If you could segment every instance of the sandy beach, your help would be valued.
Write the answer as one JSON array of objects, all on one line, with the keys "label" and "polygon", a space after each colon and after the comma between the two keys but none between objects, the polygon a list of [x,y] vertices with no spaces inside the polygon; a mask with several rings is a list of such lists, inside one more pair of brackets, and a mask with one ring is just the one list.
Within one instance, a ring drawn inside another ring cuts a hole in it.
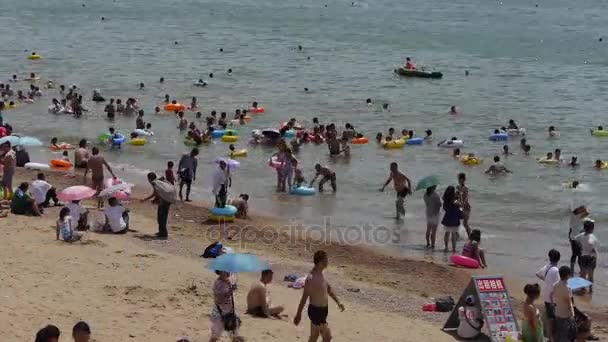
[{"label": "sandy beach", "polygon": [[[310,259],[316,248],[328,251],[330,258],[328,278],[348,308],[343,314],[334,306],[330,307],[330,323],[336,340],[363,341],[452,341],[453,337],[440,330],[448,314],[422,312],[421,306],[435,296],[446,295],[458,296],[470,277],[470,272],[444,265],[375,253],[362,247],[341,245],[332,243],[316,244],[297,236],[289,238],[280,221],[255,216],[249,220],[240,220],[225,227],[207,223],[207,209],[193,205],[177,204],[170,214],[170,240],[162,241],[149,238],[156,230],[155,209],[152,205],[134,200],[128,206],[131,210],[131,228],[138,232],[115,236],[88,232],[84,243],[67,244],[55,240],[54,225],[59,208],[49,208],[41,218],[10,215],[1,221],[5,236],[4,247],[0,251],[1,276],[0,331],[7,340],[30,340],[39,328],[47,324],[56,324],[67,334],[76,321],[85,320],[91,324],[95,341],[172,341],[186,335],[192,341],[206,341],[208,337],[208,318],[212,303],[211,285],[216,276],[206,268],[206,260],[199,257],[204,247],[216,239],[240,252],[252,252],[269,261],[276,275],[271,291],[273,304],[286,305],[288,318],[282,320],[256,319],[243,315],[242,335],[251,341],[266,341],[307,340],[308,320],[296,328],[292,322],[301,293],[286,286],[282,279],[287,274],[304,275],[310,267]],[[237,311],[244,312],[246,291],[257,278],[256,274],[243,274],[238,276]],[[82,177],[68,178],[59,173],[48,173],[48,180],[59,188],[82,181]],[[594,311],[593,317],[596,321],[596,336],[606,332],[605,317]],[[514,305],[518,305],[521,280],[509,279]],[[36,172],[23,170],[17,174],[20,181],[33,179]],[[91,209],[93,221],[101,219],[101,212],[93,209],[92,202],[85,205]],[[134,196],[141,198],[147,191],[140,186]],[[277,237],[269,238],[268,227],[274,227]],[[492,270],[485,270],[483,274],[493,274]]]}]

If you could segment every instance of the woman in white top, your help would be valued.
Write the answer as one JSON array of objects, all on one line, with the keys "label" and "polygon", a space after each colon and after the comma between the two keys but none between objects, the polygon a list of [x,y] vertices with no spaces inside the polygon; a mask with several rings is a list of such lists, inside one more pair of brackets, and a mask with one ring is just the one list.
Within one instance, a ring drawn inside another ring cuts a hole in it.
[{"label": "woman in white top", "polygon": [[104,208],[105,222],[103,231],[116,234],[125,234],[128,230],[128,210],[118,203],[117,199],[111,196],[108,200],[109,207]]},{"label": "woman in white top", "polygon": [[580,276],[592,282],[593,282],[594,271],[596,267],[599,245],[599,241],[593,233],[594,229],[594,221],[590,219],[585,219],[583,225],[584,232],[575,237],[575,241],[580,244],[581,251],[581,255],[579,259]]}]

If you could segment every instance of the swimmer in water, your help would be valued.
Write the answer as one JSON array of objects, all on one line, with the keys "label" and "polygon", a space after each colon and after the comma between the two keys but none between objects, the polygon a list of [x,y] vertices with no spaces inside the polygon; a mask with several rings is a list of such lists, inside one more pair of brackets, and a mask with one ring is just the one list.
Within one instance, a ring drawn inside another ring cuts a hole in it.
[{"label": "swimmer in water", "polygon": [[432,131],[433,130],[428,129],[426,131],[425,129],[425,134],[426,134],[424,138],[425,141],[428,141],[433,140]]},{"label": "swimmer in water", "polygon": [[232,74],[232,70],[233,69],[229,68],[227,73],[229,74],[227,75],[231,75]]},{"label": "swimmer in water", "polygon": [[548,129],[548,136],[551,138],[556,138],[560,136],[559,131],[556,130],[554,126],[550,126]]},{"label": "swimmer in water", "polygon": [[503,148],[503,155],[508,156],[513,154],[509,151],[509,147],[508,145],[504,145]]},{"label": "swimmer in water", "polygon": [[169,94],[165,94],[164,102],[167,104],[169,104],[171,102],[170,97],[170,95]]},{"label": "swimmer in water", "polygon": [[389,104],[387,103],[383,103],[382,106],[383,109],[389,111],[390,111],[389,106]]},{"label": "swimmer in water", "polygon": [[554,154],[555,161],[556,160],[561,162],[562,161],[561,156],[561,149],[557,148],[559,149],[555,149]]},{"label": "swimmer in water", "polygon": [[196,86],[200,87],[204,87],[207,86],[207,81],[206,83],[203,79],[199,79],[195,85]]},{"label": "swimmer in water", "polygon": [[312,187],[316,179],[321,175],[322,178],[319,183],[319,192],[323,192],[323,186],[326,182],[330,182],[332,188],[335,193],[337,190],[336,177],[336,173],[327,167],[324,167],[319,164],[315,164],[315,172],[316,172],[315,176],[310,183],[308,187]]},{"label": "swimmer in water", "polygon": [[453,105],[453,107],[452,105],[450,109],[450,113],[451,115],[455,115],[459,114],[457,107]]},{"label": "swimmer in water", "polygon": [[70,161],[68,151],[66,150],[64,150],[62,154],[62,160],[69,162]]},{"label": "swimmer in water", "polygon": [[58,142],[58,138],[54,137],[51,139],[50,146],[48,146],[52,149],[59,149]]},{"label": "swimmer in water", "polygon": [[408,130],[407,129],[403,129],[401,132],[402,137],[406,138],[404,139],[409,139],[410,137],[408,133]]},{"label": "swimmer in water", "polygon": [[380,132],[379,131],[376,135],[375,139],[377,143],[382,143],[383,138],[383,134]]},{"label": "swimmer in water", "polygon": [[164,77],[160,77],[159,83],[162,83],[160,84],[164,83]]},{"label": "swimmer in water", "polygon": [[578,161],[578,160],[577,156],[572,156],[571,159],[571,161],[567,164],[571,167],[577,167],[579,166]]},{"label": "swimmer in water", "polygon": [[213,76],[214,78],[213,73],[209,73],[208,77],[211,78],[213,78]]},{"label": "swimmer in water", "polygon": [[602,169],[604,165],[603,161],[598,159],[598,160],[595,161],[594,167],[599,170],[600,169]]},{"label": "swimmer in water", "polygon": [[388,133],[387,138],[391,138],[392,139],[394,134],[394,130],[395,132],[394,128],[390,127],[388,131]]},{"label": "swimmer in water", "polygon": [[372,102],[371,98],[367,98],[369,99],[366,99],[366,104],[369,106],[373,105],[372,104]]},{"label": "swimmer in water", "polygon": [[142,90],[146,87],[145,86],[143,82],[142,81],[139,85],[139,89]]},{"label": "swimmer in water", "polygon": [[453,158],[457,159],[461,158],[460,157],[461,152],[459,148],[455,148],[453,151]]},{"label": "swimmer in water", "polygon": [[520,141],[520,147],[521,149],[525,149],[527,141],[526,142],[526,138],[522,138]]},{"label": "swimmer in water", "polygon": [[155,109],[155,113],[156,115],[160,114],[161,110],[160,107],[156,106]]},{"label": "swimmer in water", "polygon": [[531,147],[530,145],[525,145],[524,148],[524,153],[527,157],[528,156],[530,155]]},{"label": "swimmer in water", "polygon": [[504,166],[500,161],[500,157],[495,155],[494,160],[494,164],[490,166],[486,172],[485,171],[486,174],[495,175],[507,173],[512,173],[512,171],[511,171]]},{"label": "swimmer in water", "polygon": [[553,153],[549,152],[546,155],[545,160],[553,160]]},{"label": "swimmer in water", "polygon": [[349,139],[346,137],[342,137],[341,142],[341,148],[340,152],[343,153],[346,157],[350,156],[350,148],[349,143],[348,145]]},{"label": "swimmer in water", "polygon": [[185,119],[184,114],[183,112],[179,112],[177,116],[178,116],[178,126],[177,126],[179,130],[186,130],[188,127],[188,122],[186,118]]},{"label": "swimmer in water", "polygon": [[511,119],[508,124],[508,129],[512,129],[517,130],[519,129],[515,122]]},{"label": "swimmer in water", "polygon": [[198,109],[197,104],[197,98],[195,97],[193,97],[191,101],[190,108],[192,110],[196,109],[197,107]]}]

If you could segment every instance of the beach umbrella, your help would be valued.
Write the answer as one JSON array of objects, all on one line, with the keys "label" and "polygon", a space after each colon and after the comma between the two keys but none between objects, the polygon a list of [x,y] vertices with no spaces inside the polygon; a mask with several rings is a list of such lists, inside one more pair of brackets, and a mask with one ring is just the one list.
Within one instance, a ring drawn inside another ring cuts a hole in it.
[{"label": "beach umbrella", "polygon": [[429,188],[433,186],[436,186],[440,184],[439,180],[437,176],[432,175],[424,178],[417,183],[416,187],[416,191]]},{"label": "beach umbrella", "polygon": [[96,194],[96,190],[86,186],[72,186],[64,189],[57,195],[58,199],[65,202],[76,201],[87,199],[92,197]]},{"label": "beach umbrella", "polygon": [[0,144],[2,144],[6,142],[10,142],[12,144],[10,145],[32,146],[42,146],[43,144],[40,140],[34,137],[20,137],[12,135],[11,136],[7,136],[2,138],[0,138]]},{"label": "beach umbrella", "polygon": [[273,138],[275,139],[281,137],[281,133],[276,129],[266,129],[262,131],[262,135],[269,138]]},{"label": "beach umbrella", "polygon": [[118,199],[124,199],[128,198],[128,194],[124,193],[133,187],[134,187],[134,184],[124,183],[120,183],[109,187],[103,190],[99,193],[99,197],[103,197],[106,198],[110,197],[114,197]]},{"label": "beach umbrella", "polygon": [[11,136],[6,136],[2,138],[0,138],[0,144],[4,144],[4,143],[8,142],[12,145],[16,145],[20,138],[18,136],[10,135]]},{"label": "beach umbrella", "polygon": [[229,254],[224,254],[212,260],[208,265],[208,269],[216,271],[223,271],[233,273],[254,272],[258,272],[269,269],[269,265],[261,260],[256,256],[252,254],[246,254],[233,253]]},{"label": "beach umbrella", "polygon": [[221,157],[219,157],[215,159],[215,163],[219,164],[221,162],[219,161],[224,161],[231,169],[235,169],[239,167],[240,167],[240,162],[232,159]]},{"label": "beach umbrella", "polygon": [[572,290],[576,290],[582,288],[586,288],[592,285],[593,283],[581,277],[576,277],[568,279],[567,286]]}]

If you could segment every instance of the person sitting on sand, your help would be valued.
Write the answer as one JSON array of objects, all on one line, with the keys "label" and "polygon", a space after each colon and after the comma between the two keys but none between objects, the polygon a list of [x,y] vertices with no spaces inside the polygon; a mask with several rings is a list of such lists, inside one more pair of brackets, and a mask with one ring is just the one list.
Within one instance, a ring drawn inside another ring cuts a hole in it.
[{"label": "person sitting on sand", "polygon": [[271,307],[270,293],[268,290],[268,285],[273,281],[273,270],[267,269],[261,272],[260,281],[253,284],[247,295],[247,311],[246,313],[256,317],[265,318],[274,317],[279,318],[279,316],[285,309],[281,306]]},{"label": "person sitting on sand", "polygon": [[79,233],[75,232],[73,228],[72,218],[70,215],[70,209],[64,206],[60,211],[58,220],[56,222],[56,239],[66,242],[72,242],[79,241],[82,237]]},{"label": "person sitting on sand", "polygon": [[495,175],[508,173],[512,173],[512,171],[511,171],[504,166],[505,165],[500,162],[500,157],[495,155],[494,159],[494,163],[486,170],[485,174]]},{"label": "person sitting on sand", "polygon": [[90,327],[87,323],[83,321],[78,321],[74,326],[72,330],[72,336],[74,340],[74,342],[88,342],[90,341],[91,331]]},{"label": "person sitting on sand", "polygon": [[24,215],[41,216],[41,212],[38,207],[35,200],[32,195],[28,192],[29,184],[28,182],[22,182],[12,196],[11,203],[11,213],[17,215]]},{"label": "person sitting on sand", "polygon": [[236,211],[235,217],[244,219],[248,218],[248,205],[249,195],[247,194],[241,194],[240,193],[239,198],[230,200],[230,204],[237,208],[237,213]]},{"label": "person sitting on sand", "polygon": [[463,247],[462,255],[464,256],[478,261],[481,268],[486,268],[487,266],[485,259],[485,253],[483,249],[479,247],[481,240],[481,231],[477,229],[473,229],[469,236],[469,240]]},{"label": "person sitting on sand", "polygon": [[55,206],[60,206],[62,205],[57,197],[56,188],[46,181],[44,173],[37,173],[37,179],[33,181],[31,185],[32,189],[32,193],[37,205],[42,213],[42,208],[46,208],[50,206],[50,201],[53,200]]},{"label": "person sitting on sand", "polygon": [[119,204],[117,199],[111,196],[108,200],[108,204],[109,206],[104,209],[105,222],[103,226],[103,231],[116,234],[123,234],[127,232],[129,228],[129,216],[128,214],[129,210]]},{"label": "person sitting on sand", "polygon": [[70,215],[72,219],[76,224],[76,231],[85,231],[89,229],[88,218],[89,213],[88,209],[83,208],[80,204],[80,201],[71,201],[64,206],[70,210]]},{"label": "person sitting on sand", "polygon": [[336,177],[336,173],[327,167],[323,167],[319,164],[315,164],[315,172],[316,172],[315,176],[310,183],[308,187],[312,187],[316,179],[320,176],[323,176],[319,183],[319,192],[323,192],[323,185],[329,181],[331,185],[334,192],[338,191],[337,190]]}]

